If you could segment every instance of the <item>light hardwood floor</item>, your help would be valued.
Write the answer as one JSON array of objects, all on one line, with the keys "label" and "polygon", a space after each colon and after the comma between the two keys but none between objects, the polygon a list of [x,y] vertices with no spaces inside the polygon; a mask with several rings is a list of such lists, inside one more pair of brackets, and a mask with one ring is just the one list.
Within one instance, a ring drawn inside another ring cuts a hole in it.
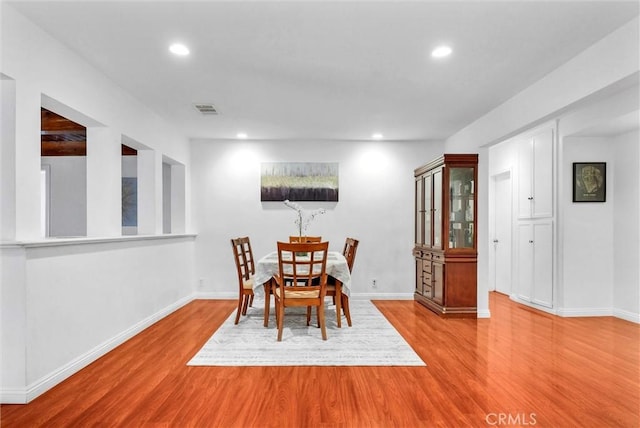
[{"label": "light hardwood floor", "polygon": [[[490,298],[491,319],[441,319],[413,301],[375,301],[376,305],[426,362],[427,367],[186,367],[186,363],[236,307],[234,301],[196,300],[165,318],[27,405],[1,405],[0,423],[1,427],[85,427],[89,426],[218,427],[464,427],[511,426],[566,427],[640,427],[640,325],[613,318],[559,318],[514,303],[505,296],[492,292]],[[298,397],[294,403],[284,397]]]}]

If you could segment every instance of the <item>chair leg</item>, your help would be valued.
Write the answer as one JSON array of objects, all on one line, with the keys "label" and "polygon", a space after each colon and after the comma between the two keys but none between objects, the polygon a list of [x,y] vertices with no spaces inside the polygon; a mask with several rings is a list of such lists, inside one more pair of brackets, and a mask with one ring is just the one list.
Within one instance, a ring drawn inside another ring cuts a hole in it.
[{"label": "chair leg", "polygon": [[307,306],[307,318],[306,316],[307,322],[307,326],[311,325],[310,324],[311,314],[311,306]]},{"label": "chair leg", "polygon": [[243,299],[242,312],[243,315],[246,315],[249,301],[249,295],[243,295]]},{"label": "chair leg", "polygon": [[281,341],[282,339],[283,325],[284,311],[284,307],[282,306],[278,306],[276,310],[278,315],[277,314],[278,321],[277,319],[278,327],[278,334],[277,341]]},{"label": "chair leg", "polygon": [[254,300],[254,295],[252,294],[250,296],[249,305],[251,308]]},{"label": "chair leg", "polygon": [[323,301],[321,301],[319,305],[319,306],[316,307],[318,312],[318,321],[321,329],[322,335],[323,340],[327,340],[327,334],[325,322],[324,305]]},{"label": "chair leg", "polygon": [[350,314],[349,303],[349,297],[343,294],[341,298],[342,302],[342,307],[347,320],[348,326],[351,327],[352,325]]},{"label": "chair leg", "polygon": [[342,293],[341,283],[340,281],[336,281],[336,285],[335,296],[334,296],[336,308],[337,326],[339,328],[341,328],[342,306],[342,297],[341,299]]},{"label": "chair leg", "polygon": [[242,310],[243,298],[244,296],[241,294],[239,297],[238,302],[238,306],[236,315],[235,322],[234,324],[238,324]]},{"label": "chair leg", "polygon": [[268,327],[269,318],[270,306],[271,284],[271,280],[270,280],[264,284],[265,305],[264,312],[264,327]]}]

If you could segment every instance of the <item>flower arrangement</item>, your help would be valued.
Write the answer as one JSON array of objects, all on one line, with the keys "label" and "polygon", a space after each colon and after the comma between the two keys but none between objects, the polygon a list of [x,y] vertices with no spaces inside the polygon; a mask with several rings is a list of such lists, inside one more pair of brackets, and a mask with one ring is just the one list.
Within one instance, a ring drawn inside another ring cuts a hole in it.
[{"label": "flower arrangement", "polygon": [[297,225],[298,229],[299,236],[302,237],[304,231],[305,233],[311,222],[318,214],[323,214],[327,211],[323,208],[318,209],[305,213],[304,209],[298,204],[285,199],[284,204],[288,207],[294,209],[297,213],[297,217],[294,223]]}]

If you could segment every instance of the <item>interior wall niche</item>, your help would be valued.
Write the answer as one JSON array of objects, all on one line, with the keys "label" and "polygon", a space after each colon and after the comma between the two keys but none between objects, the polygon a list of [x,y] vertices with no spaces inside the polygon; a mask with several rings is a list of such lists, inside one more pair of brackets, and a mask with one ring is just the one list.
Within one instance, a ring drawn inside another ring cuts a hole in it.
[{"label": "interior wall niche", "polygon": [[121,195],[122,203],[122,235],[134,235],[138,233],[138,178],[137,155],[137,150],[122,143],[122,191]]},{"label": "interior wall niche", "polygon": [[162,164],[162,198],[163,202],[162,207],[162,231],[164,234],[168,234],[172,232],[171,222],[172,202],[171,204],[172,196],[172,186],[171,181],[172,177],[171,170],[171,164],[164,162]]},{"label": "interior wall niche", "polygon": [[163,155],[162,158],[162,233],[166,234],[173,233],[184,233],[186,229],[186,170],[185,165],[168,157]]},{"label": "interior wall niche", "polygon": [[47,237],[58,237],[87,236],[87,217],[86,212],[87,202],[86,135],[86,127],[48,109],[41,107],[41,188],[42,198],[43,234]]}]

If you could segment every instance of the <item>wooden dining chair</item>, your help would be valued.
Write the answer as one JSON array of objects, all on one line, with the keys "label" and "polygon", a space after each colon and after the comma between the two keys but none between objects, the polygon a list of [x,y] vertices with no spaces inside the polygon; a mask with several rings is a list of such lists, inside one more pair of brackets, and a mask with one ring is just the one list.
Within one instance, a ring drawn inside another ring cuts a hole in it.
[{"label": "wooden dining chair", "polygon": [[[337,326],[341,328],[341,322],[342,313],[343,311],[349,327],[351,327],[352,323],[350,315],[349,302],[348,296],[342,293],[341,286],[341,282],[333,277],[329,277],[327,287],[327,296],[332,296],[334,305],[336,305]],[[346,238],[343,250],[343,254],[347,261],[347,264],[350,272],[352,272],[359,241],[353,238]]]},{"label": "wooden dining chair", "polygon": [[314,243],[321,242],[322,240],[321,236],[290,236],[289,238],[289,242],[292,243]]},{"label": "wooden dining chair", "polygon": [[[321,330],[323,340],[327,340],[324,309],[327,279],[326,269],[328,246],[329,242],[313,243],[295,243],[277,242],[279,272],[274,276],[277,286],[274,291],[276,315],[278,330],[277,340],[281,342],[282,336],[286,307],[307,307],[307,325],[310,325],[311,308],[316,307],[318,324]],[[297,255],[306,252],[306,256]]]},{"label": "wooden dining chair", "polygon": [[[234,324],[238,324],[240,318],[240,314],[246,315],[247,307],[252,305],[254,297],[254,289],[253,277],[255,273],[255,265],[249,237],[239,237],[231,240],[237,272],[239,288],[238,305],[237,312]],[[266,294],[265,299],[270,298]]]}]

